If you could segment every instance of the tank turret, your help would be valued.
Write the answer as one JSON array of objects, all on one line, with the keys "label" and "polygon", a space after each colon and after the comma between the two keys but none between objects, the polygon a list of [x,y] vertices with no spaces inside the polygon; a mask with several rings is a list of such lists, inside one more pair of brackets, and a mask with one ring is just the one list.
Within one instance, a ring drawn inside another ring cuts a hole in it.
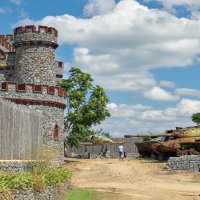
[{"label": "tank turret", "polygon": [[[153,157],[158,157],[159,160],[167,159],[169,156],[190,155],[199,155],[200,153],[200,126],[195,126],[193,127],[186,127],[186,128],[167,131],[163,134],[146,134],[128,135],[124,135],[125,138],[138,137],[146,138],[150,139],[148,141],[144,141],[137,144],[136,145],[138,148],[139,152],[146,152],[150,155],[154,154],[155,156]],[[152,138],[157,138],[158,140],[156,141],[152,140]],[[163,138],[163,140],[162,140],[158,138]]]}]

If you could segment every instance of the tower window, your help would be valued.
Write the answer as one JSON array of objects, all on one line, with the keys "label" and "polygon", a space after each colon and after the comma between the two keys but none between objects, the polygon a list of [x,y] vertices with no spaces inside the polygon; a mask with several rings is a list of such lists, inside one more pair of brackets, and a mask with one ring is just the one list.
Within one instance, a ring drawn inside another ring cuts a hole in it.
[{"label": "tower window", "polygon": [[5,53],[4,52],[0,50],[0,60],[4,60],[5,58]]},{"label": "tower window", "polygon": [[53,138],[54,136],[54,141],[58,141],[59,137],[59,129],[58,124],[55,124],[54,129],[54,133]]}]

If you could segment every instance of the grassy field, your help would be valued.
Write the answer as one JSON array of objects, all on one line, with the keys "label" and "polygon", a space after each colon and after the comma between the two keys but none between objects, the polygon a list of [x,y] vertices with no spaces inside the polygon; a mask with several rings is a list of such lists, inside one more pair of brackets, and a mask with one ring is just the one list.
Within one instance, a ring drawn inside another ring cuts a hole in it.
[{"label": "grassy field", "polygon": [[71,191],[66,195],[65,200],[99,200],[96,196],[94,192],[83,189],[76,189]]}]

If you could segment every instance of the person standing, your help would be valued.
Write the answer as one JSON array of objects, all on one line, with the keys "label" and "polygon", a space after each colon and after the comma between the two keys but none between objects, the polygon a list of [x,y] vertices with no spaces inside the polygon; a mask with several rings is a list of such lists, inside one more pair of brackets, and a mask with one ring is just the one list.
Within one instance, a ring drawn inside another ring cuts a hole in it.
[{"label": "person standing", "polygon": [[120,159],[124,160],[124,148],[122,144],[121,144],[118,146],[119,158]]}]

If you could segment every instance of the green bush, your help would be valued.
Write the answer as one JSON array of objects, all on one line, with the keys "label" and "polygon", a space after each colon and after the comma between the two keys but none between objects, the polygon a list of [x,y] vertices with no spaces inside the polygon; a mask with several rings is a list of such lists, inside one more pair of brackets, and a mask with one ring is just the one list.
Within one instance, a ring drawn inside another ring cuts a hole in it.
[{"label": "green bush", "polygon": [[65,181],[70,180],[71,176],[71,171],[61,168],[45,168],[43,169],[31,172],[21,173],[14,173],[0,172],[0,192],[7,192],[13,189],[17,189],[32,188],[36,190],[39,190],[49,185],[55,185],[61,183]]}]

